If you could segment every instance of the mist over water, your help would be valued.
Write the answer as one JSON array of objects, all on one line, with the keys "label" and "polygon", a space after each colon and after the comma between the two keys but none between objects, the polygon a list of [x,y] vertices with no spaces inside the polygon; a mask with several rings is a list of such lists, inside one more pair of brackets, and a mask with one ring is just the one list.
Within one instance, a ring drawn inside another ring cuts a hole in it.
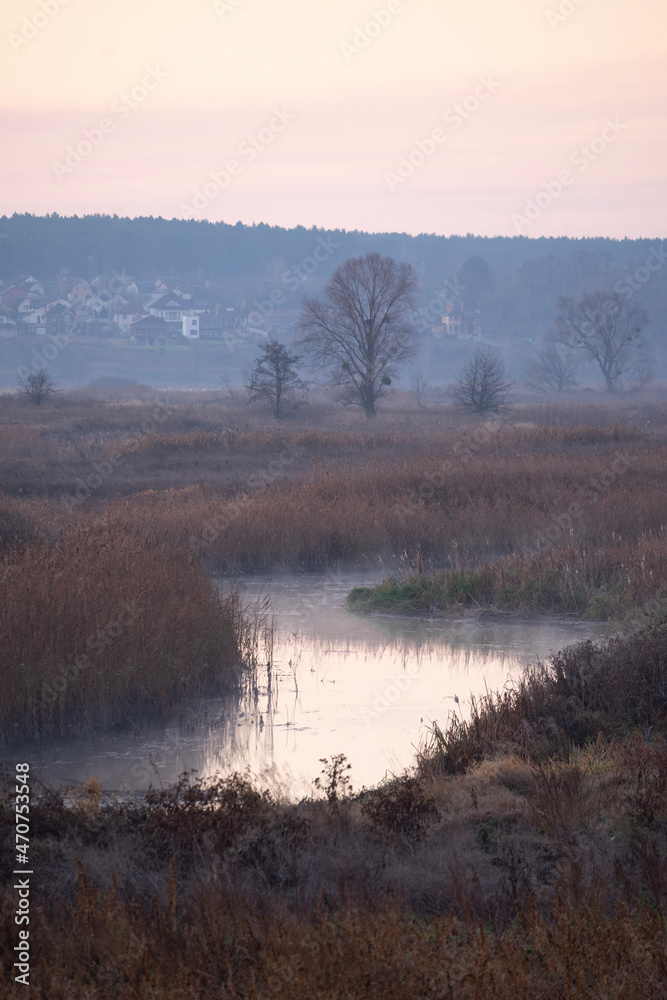
[{"label": "mist over water", "polygon": [[[184,771],[195,770],[201,775],[249,770],[258,783],[296,798],[312,793],[312,783],[323,767],[319,759],[343,753],[352,765],[351,777],[355,789],[373,784],[410,766],[433,721],[444,727],[454,711],[465,715],[471,694],[502,688],[527,665],[577,640],[602,636],[606,626],[562,618],[537,620],[486,614],[442,618],[353,614],[345,608],[345,598],[352,586],[378,580],[382,574],[364,575],[360,571],[336,574],[255,576],[244,579],[245,598],[252,603],[268,596],[275,619],[273,650],[262,649],[259,667],[244,674],[241,693],[199,704],[169,723],[147,724],[140,732],[99,734],[84,740],[72,739],[29,749],[36,774],[56,787],[72,788],[94,776],[107,791],[130,792],[171,783]],[[230,581],[220,580],[220,587],[228,588]]]}]

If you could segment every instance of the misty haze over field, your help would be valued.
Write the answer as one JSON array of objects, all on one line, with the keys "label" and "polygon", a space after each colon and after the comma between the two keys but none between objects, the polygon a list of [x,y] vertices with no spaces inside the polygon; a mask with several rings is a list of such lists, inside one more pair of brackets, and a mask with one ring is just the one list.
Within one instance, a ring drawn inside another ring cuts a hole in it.
[{"label": "misty haze over field", "polygon": [[667,3],[649,0],[3,0],[0,6],[0,864],[0,995],[66,1000],[390,1000],[665,1000],[667,984]]},{"label": "misty haze over field", "polygon": [[[559,298],[600,290],[617,293],[646,311],[646,352],[654,379],[666,374],[667,252],[662,241],[640,240],[452,236],[385,234],[216,223],[106,217],[65,218],[16,215],[0,219],[1,342],[0,381],[11,388],[22,365],[44,361],[65,386],[131,380],[155,387],[216,388],[224,378],[237,385],[269,336],[294,344],[303,296],[320,293],[336,268],[349,257],[376,250],[413,265],[419,277],[419,290],[413,321],[419,333],[419,354],[402,378],[404,388],[411,374],[428,373],[433,388],[445,386],[481,342],[500,350],[512,374],[519,378],[523,367],[553,328]],[[129,326],[152,312],[153,304],[171,293],[176,297],[171,327],[161,339],[138,343]],[[454,335],[442,330],[442,316],[449,307],[476,314],[476,323]],[[189,341],[181,335],[183,315],[203,316],[201,337]],[[582,382],[596,387],[595,367],[582,367]],[[30,277],[37,282],[37,292],[28,294]]]}]

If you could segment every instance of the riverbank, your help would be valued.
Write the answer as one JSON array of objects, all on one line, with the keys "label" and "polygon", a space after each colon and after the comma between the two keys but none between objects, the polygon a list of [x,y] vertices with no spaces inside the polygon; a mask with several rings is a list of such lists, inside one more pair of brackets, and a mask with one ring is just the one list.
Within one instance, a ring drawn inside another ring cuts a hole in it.
[{"label": "riverbank", "polygon": [[376,585],[353,588],[348,595],[347,604],[351,610],[423,613],[444,613],[469,608],[531,614],[574,614],[591,621],[622,620],[642,608],[667,597],[667,535],[662,528],[658,533],[643,533],[631,545],[617,537],[605,545],[593,545],[588,540],[528,555],[511,555],[475,568],[426,573],[422,564],[419,571],[408,569],[402,580],[391,575]]},{"label": "riverbank", "polygon": [[667,570],[664,500],[667,484],[667,407],[661,402],[522,404],[505,421],[469,422],[449,407],[390,406],[372,422],[330,403],[278,425],[239,399],[156,393],[149,397],[107,400],[65,395],[36,408],[15,397],[0,398],[0,682],[2,739],[18,738],[114,723],[152,706],[164,712],[234,669],[247,632],[236,611],[221,607],[210,574],[336,568],[414,563],[418,575],[410,582],[358,595],[358,605],[432,610],[458,603],[525,610],[569,611],[595,618],[617,617],[619,610],[638,609],[665,590]]},{"label": "riverbank", "polygon": [[[123,803],[106,800],[94,781],[68,801],[34,783],[31,806],[32,883],[35,887],[32,980],[42,997],[182,996],[281,997],[393,996],[408,999],[440,994],[462,997],[570,996],[574,1000],[660,997],[667,979],[667,874],[664,861],[667,844],[667,615],[658,611],[621,637],[573,646],[532,670],[512,689],[479,701],[471,719],[435,730],[411,771],[375,789],[352,792],[345,759],[328,758],[313,794],[295,805],[255,788],[243,775],[203,782],[186,775],[178,784]],[[2,799],[0,836],[8,851],[15,835],[13,788],[7,786]],[[12,876],[2,873],[3,911],[12,912]],[[10,989],[11,965],[6,958],[3,981]]]}]

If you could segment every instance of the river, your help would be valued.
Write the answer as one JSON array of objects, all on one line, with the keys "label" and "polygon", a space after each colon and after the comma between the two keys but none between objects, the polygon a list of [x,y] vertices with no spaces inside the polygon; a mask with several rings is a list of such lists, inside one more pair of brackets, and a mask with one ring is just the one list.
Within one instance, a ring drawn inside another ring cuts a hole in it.
[{"label": "river", "polygon": [[182,771],[195,770],[202,775],[247,770],[256,782],[292,799],[310,794],[322,768],[321,759],[344,753],[352,767],[350,775],[354,788],[373,785],[411,765],[434,720],[443,728],[453,711],[464,714],[471,694],[500,689],[529,664],[579,640],[608,634],[606,626],[562,617],[533,619],[484,614],[444,616],[359,615],[345,609],[345,597],[353,585],[379,580],[379,575],[359,571],[334,574],[255,576],[244,578],[246,599],[251,602],[268,595],[275,618],[272,664],[267,666],[267,650],[258,669],[247,676],[242,694],[211,700],[189,709],[184,717],[159,724],[147,724],[138,731],[95,735],[89,738],[61,740],[46,747],[26,748],[34,772],[51,785],[69,790],[94,776],[108,792],[126,793],[171,783]]}]

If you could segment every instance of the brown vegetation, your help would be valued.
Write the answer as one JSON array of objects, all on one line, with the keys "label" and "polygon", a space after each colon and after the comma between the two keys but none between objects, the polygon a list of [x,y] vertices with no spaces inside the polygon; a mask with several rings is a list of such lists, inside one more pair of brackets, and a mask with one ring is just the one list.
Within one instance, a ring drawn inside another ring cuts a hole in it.
[{"label": "brown vegetation", "polygon": [[72,731],[81,734],[98,725],[131,724],[146,714],[164,715],[203,690],[233,685],[239,669],[252,651],[252,637],[237,595],[222,597],[188,551],[139,535],[131,524],[122,526],[82,517],[52,542],[42,539],[11,549],[0,562],[0,735],[2,742],[37,737],[46,738]]},{"label": "brown vegetation", "polygon": [[[403,606],[436,608],[465,603],[531,610],[566,610],[604,618],[640,605],[666,590],[665,458],[662,409],[652,408],[653,430],[646,432],[645,413],[599,410],[597,424],[577,423],[585,411],[570,404],[549,412],[549,422],[522,421],[463,424],[449,409],[414,412],[380,414],[371,430],[343,414],[332,431],[303,421],[289,429],[228,426],[241,413],[214,400],[126,401],[71,400],[64,396],[35,409],[15,400],[0,399],[0,502],[3,737],[59,731],[125,719],[148,704],[161,712],[223,673],[243,645],[241,616],[233,602],[222,606],[204,570],[312,569],[338,564],[412,561],[420,573],[407,592],[383,594]],[[122,624],[136,605],[142,609],[129,625]],[[88,644],[101,643],[90,658]]]},{"label": "brown vegetation", "polygon": [[[514,689],[476,702],[469,718],[435,728],[413,771],[375,789],[351,793],[344,759],[328,761],[313,797],[294,804],[260,791],[240,775],[204,782],[187,775],[175,786],[122,802],[105,795],[96,782],[62,795],[33,785],[31,807],[33,994],[42,997],[307,997],[616,998],[661,998],[667,978],[667,697],[665,616],[658,610],[651,622],[599,647],[583,643],[532,669]],[[168,713],[193,695],[236,680],[235,665],[251,662],[258,635],[234,596],[220,599],[205,570],[378,561],[412,563],[417,587],[432,601],[441,569],[445,600],[606,614],[648,604],[665,589],[665,414],[660,408],[524,407],[505,425],[467,424],[444,408],[382,412],[369,432],[360,420],[322,410],[277,429],[213,399],[156,408],[156,400],[107,402],[61,398],[38,409],[0,398],[0,658],[0,720],[5,741],[133,720],[146,711]],[[8,864],[0,879],[3,952],[0,995],[12,996],[15,892]],[[0,801],[0,839],[6,856],[15,838],[13,785]]]},{"label": "brown vegetation", "polygon": [[[35,946],[31,978],[37,996],[50,997],[341,997],[481,997],[661,998],[667,978],[667,700],[665,690],[667,623],[660,611],[647,624],[598,648],[582,642],[531,673],[515,691],[479,704],[471,722],[435,734],[434,745],[423,750],[417,770],[376,789],[351,795],[343,757],[325,763],[318,796],[290,805],[259,791],[240,775],[204,782],[185,775],[176,786],[123,802],[106,800],[95,782],[67,798],[35,787],[31,810],[34,899],[30,930]],[[9,849],[14,837],[13,796],[8,786],[0,814],[1,844]],[[3,873],[2,902],[8,957],[13,945],[11,875]],[[3,966],[5,995],[12,995],[10,958]]]}]

